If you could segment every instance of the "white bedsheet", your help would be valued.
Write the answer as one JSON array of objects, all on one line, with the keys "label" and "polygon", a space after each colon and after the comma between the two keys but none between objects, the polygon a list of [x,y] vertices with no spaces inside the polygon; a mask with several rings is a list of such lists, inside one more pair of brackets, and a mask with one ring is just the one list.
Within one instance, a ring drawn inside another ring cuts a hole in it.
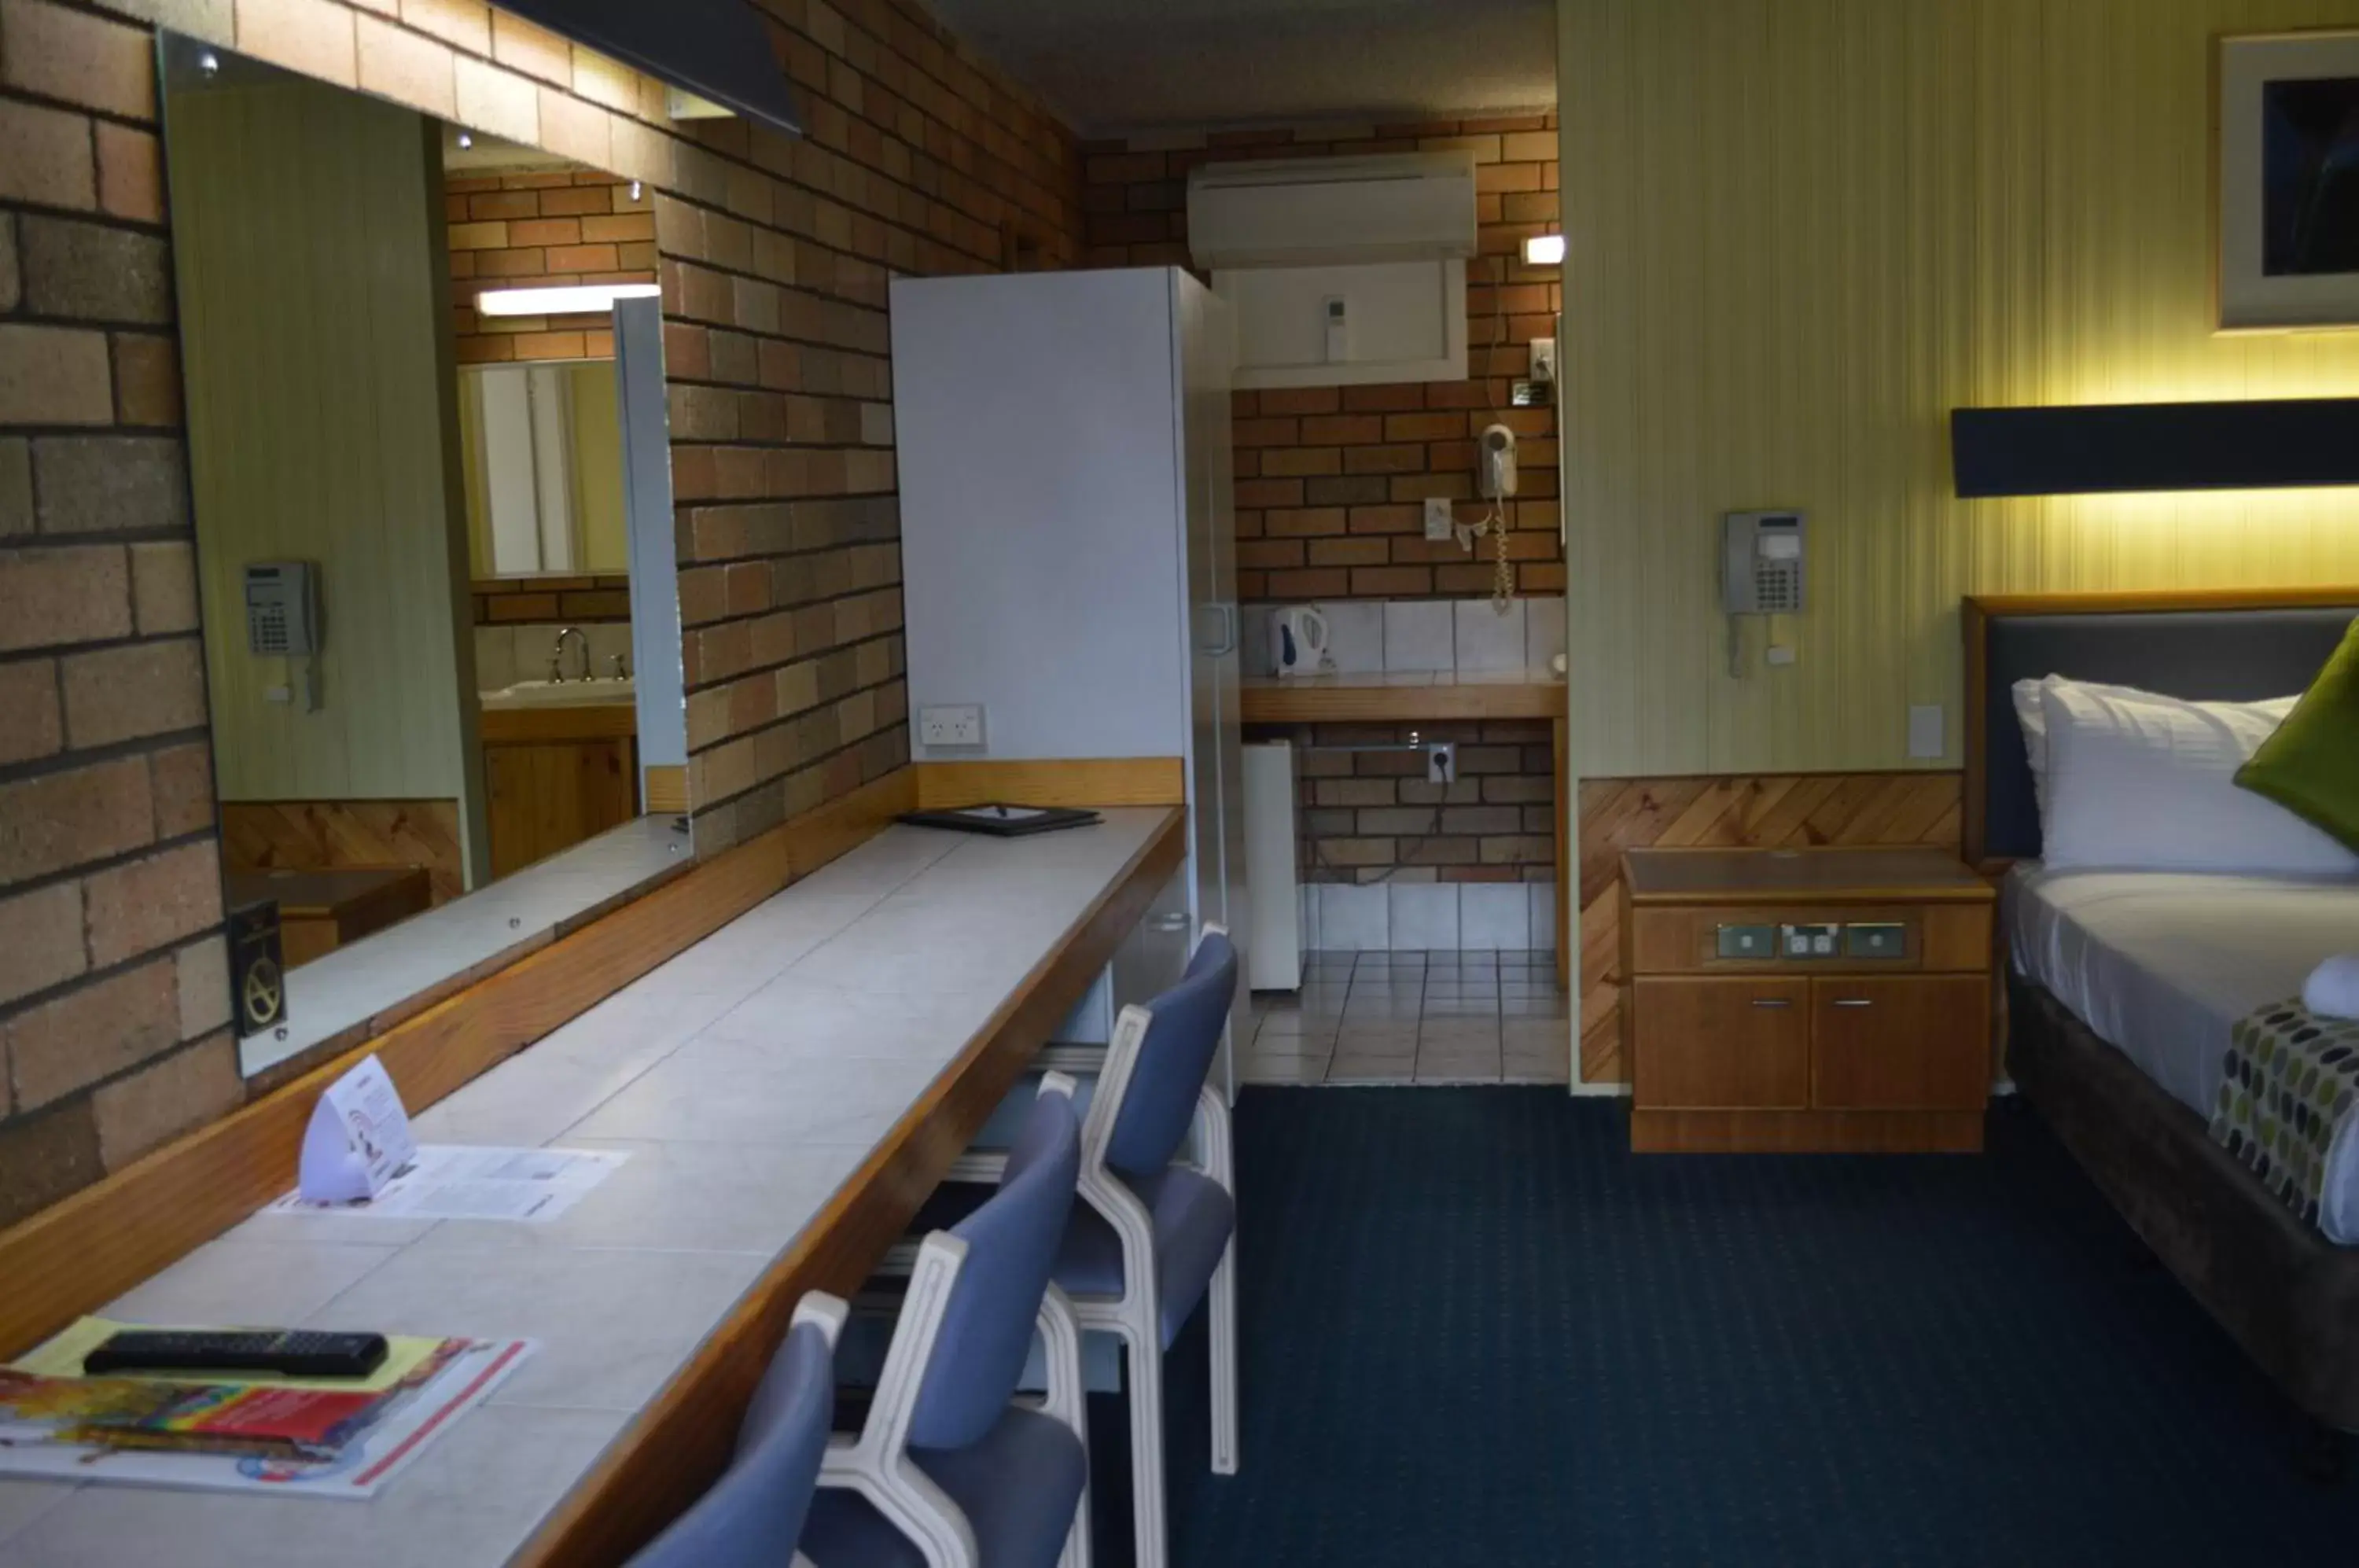
[{"label": "white bedsheet", "polygon": [[[2030,863],[2015,868],[2005,887],[2004,907],[2016,970],[2048,989],[2099,1037],[2122,1051],[2170,1095],[2210,1121],[2232,1026],[2265,1004],[2299,996],[2307,975],[2329,955],[2359,948],[2359,882],[2151,872],[2050,871]],[[2320,1225],[2331,1240],[2359,1244],[2359,1127],[2345,1125],[2331,1151]]]}]

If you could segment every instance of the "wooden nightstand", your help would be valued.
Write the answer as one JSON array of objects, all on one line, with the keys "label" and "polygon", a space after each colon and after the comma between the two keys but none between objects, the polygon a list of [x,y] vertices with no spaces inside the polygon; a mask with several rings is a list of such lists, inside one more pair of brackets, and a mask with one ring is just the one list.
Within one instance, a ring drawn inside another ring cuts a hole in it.
[{"label": "wooden nightstand", "polygon": [[1623,857],[1624,1045],[1635,1076],[1631,1143],[1635,1151],[1979,1151],[1991,1075],[1992,927],[1995,888],[1952,857],[1930,850],[1634,850]]}]

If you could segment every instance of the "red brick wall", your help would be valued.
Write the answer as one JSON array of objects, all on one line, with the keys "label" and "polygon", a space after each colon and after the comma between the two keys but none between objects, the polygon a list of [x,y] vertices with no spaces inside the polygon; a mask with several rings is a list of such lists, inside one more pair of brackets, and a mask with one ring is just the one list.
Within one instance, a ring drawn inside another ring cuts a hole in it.
[{"label": "red brick wall", "polygon": [[599,170],[545,170],[450,176],[445,184],[456,358],[459,364],[613,357],[611,318],[605,312],[553,318],[482,316],[473,304],[481,290],[603,283],[654,283],[658,275],[652,201],[642,185],[634,198],[632,183]]},{"label": "red brick wall", "polygon": [[931,272],[1067,263],[1079,251],[1078,158],[1070,133],[965,54],[912,0],[765,0],[809,125],[799,141],[732,122],[671,123],[659,85],[474,0],[0,0],[0,1226],[35,1211],[240,1102],[229,1016],[154,75],[158,25],[642,181],[655,212],[665,310],[699,854],[710,854],[901,765],[908,754],[885,305],[886,269]]},{"label": "red brick wall", "polygon": [[622,574],[478,579],[470,583],[475,626],[527,623],[626,623],[629,619],[629,579]]},{"label": "red brick wall", "polygon": [[1466,381],[1239,392],[1234,399],[1240,595],[1247,601],[1477,596],[1491,591],[1495,569],[1486,539],[1471,561],[1455,543],[1428,543],[1422,537],[1422,501],[1449,496],[1462,522],[1479,522],[1487,505],[1473,500],[1474,435],[1496,419],[1520,435],[1520,494],[1511,506],[1510,552],[1519,593],[1560,593],[1565,582],[1558,533],[1556,411],[1509,407],[1509,383],[1528,374],[1530,339],[1551,336],[1560,298],[1558,268],[1526,268],[1519,256],[1522,238],[1558,227],[1557,119],[1551,114],[1369,127],[1310,127],[1086,145],[1083,149],[1084,266],[1187,265],[1185,195],[1187,171],[1203,161],[1469,148],[1476,158],[1480,254],[1468,264],[1470,378]]}]

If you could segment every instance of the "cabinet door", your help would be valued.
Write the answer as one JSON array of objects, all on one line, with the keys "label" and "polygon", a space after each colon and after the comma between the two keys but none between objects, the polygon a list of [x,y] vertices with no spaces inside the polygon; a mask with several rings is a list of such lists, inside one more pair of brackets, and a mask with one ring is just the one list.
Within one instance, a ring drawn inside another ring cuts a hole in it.
[{"label": "cabinet door", "polygon": [[629,738],[492,746],[484,747],[493,875],[504,877],[632,819],[636,813],[636,769]]},{"label": "cabinet door", "polygon": [[1988,980],[1982,975],[1850,979],[1830,978],[1812,980],[1812,1103],[1820,1107],[1891,1110],[1980,1108],[1986,1101],[1990,1081]]},{"label": "cabinet door", "polygon": [[1628,1001],[1635,1008],[1634,1096],[1636,1106],[1651,1109],[1800,1108],[1809,1105],[1809,982],[1796,978],[1638,978]]}]

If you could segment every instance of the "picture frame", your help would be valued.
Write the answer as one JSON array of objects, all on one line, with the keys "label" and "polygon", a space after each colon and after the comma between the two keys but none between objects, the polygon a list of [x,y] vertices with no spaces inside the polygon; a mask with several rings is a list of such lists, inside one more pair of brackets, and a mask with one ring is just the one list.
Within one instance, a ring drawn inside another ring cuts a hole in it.
[{"label": "picture frame", "polygon": [[2359,329],[2359,29],[2223,38],[2218,41],[2215,68],[2216,276],[2220,330],[2224,332]]}]

